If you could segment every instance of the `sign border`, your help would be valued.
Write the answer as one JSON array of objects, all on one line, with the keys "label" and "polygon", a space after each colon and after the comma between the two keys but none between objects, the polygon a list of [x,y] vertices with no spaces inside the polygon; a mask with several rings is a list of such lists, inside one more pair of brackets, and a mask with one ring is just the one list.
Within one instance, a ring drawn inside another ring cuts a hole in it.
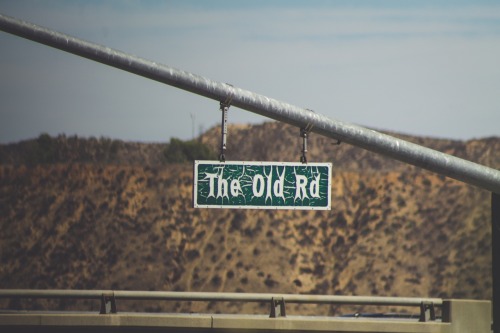
[{"label": "sign border", "polygon": [[[280,162],[258,161],[231,161],[221,162],[217,160],[194,160],[193,177],[193,208],[217,208],[240,209],[259,209],[282,210],[331,210],[331,200],[332,164],[331,162],[320,163],[316,162],[312,163],[290,162]],[[255,206],[233,205],[209,205],[203,204],[201,205],[197,204],[197,183],[198,165],[201,164],[218,164],[222,165],[226,164],[243,165],[262,165],[264,166],[268,165],[291,166],[316,166],[327,167],[329,175],[328,180],[328,205],[320,207],[314,206]]]}]

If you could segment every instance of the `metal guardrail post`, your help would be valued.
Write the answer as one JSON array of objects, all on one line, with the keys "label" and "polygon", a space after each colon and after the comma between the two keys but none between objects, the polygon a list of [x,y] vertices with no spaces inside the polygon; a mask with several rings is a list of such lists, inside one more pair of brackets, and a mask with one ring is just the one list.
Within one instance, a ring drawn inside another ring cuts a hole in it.
[{"label": "metal guardrail post", "polygon": [[426,322],[430,320],[436,320],[434,305],[432,302],[422,302],[420,308],[420,316],[419,321],[422,322]]},{"label": "metal guardrail post", "polygon": [[286,317],[286,313],[285,302],[284,298],[282,297],[277,298],[273,297],[271,300],[271,305],[270,318]]},{"label": "metal guardrail post", "polygon": [[111,314],[109,313],[115,314],[117,313],[116,300],[114,294],[115,293],[103,293],[101,296],[100,314]]}]

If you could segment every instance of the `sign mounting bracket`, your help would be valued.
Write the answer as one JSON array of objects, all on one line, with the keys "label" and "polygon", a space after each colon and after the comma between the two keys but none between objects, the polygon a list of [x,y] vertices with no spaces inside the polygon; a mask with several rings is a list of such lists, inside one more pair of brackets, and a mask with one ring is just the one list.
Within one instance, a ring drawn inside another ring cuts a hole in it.
[{"label": "sign mounting bracket", "polygon": [[307,156],[306,158],[307,150],[307,141],[308,135],[311,131],[313,127],[313,125],[309,123],[306,126],[301,128],[300,131],[300,136],[303,138],[302,143],[302,154],[300,158],[300,162],[304,164],[307,164]]},{"label": "sign mounting bracket", "polygon": [[[229,94],[225,100],[220,102],[220,110],[222,114],[221,127],[221,142],[219,160],[221,162],[225,162],[225,152],[227,148],[227,128],[228,110],[231,104],[234,93],[234,89],[231,89],[231,93]],[[229,84],[228,85],[232,88],[234,87],[233,86]]]}]

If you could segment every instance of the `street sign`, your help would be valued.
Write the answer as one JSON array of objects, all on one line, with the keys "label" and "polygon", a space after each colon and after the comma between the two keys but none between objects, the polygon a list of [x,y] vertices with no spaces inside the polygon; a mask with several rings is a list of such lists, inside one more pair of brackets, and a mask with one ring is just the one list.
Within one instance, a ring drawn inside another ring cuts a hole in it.
[{"label": "street sign", "polygon": [[195,161],[193,199],[195,208],[235,208],[256,209],[260,208],[277,209],[331,210],[331,163],[311,163],[261,162],[230,162],[208,161]]}]

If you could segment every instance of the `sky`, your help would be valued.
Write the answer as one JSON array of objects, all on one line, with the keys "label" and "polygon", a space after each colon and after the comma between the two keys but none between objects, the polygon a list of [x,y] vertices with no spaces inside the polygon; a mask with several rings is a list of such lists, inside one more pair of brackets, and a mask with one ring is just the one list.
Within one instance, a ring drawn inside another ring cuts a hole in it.
[{"label": "sky", "polygon": [[[331,118],[372,128],[416,135],[464,140],[500,135],[500,5],[495,1],[257,1],[48,1],[0,1],[0,13],[212,79],[223,82],[326,115]],[[42,133],[101,137],[146,142],[166,142],[171,138],[190,139],[220,122],[219,104],[215,101],[5,33],[0,31],[0,144],[38,137]],[[232,106],[229,111],[229,123],[261,123],[269,119]]]}]

